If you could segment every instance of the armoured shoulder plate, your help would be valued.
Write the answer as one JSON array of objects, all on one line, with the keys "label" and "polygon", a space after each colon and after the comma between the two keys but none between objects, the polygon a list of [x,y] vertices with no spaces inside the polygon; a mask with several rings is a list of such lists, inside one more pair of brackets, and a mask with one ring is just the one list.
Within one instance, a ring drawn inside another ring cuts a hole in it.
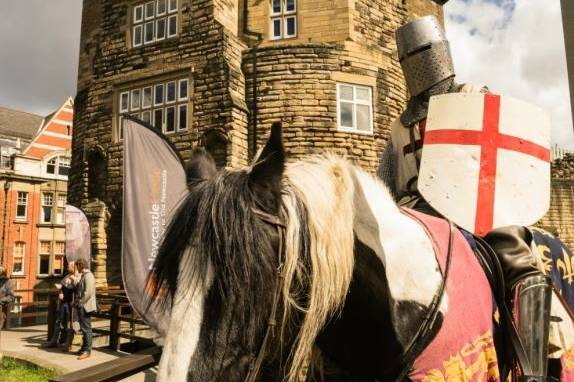
[{"label": "armoured shoulder plate", "polygon": [[450,49],[443,29],[435,16],[425,16],[401,26],[396,32],[397,49],[399,58],[411,96],[416,96],[436,84],[455,75]]}]

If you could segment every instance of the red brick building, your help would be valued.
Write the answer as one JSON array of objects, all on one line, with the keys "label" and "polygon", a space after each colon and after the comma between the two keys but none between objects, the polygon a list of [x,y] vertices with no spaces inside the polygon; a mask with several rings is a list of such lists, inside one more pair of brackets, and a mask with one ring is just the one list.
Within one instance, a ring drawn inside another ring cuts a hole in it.
[{"label": "red brick building", "polygon": [[[45,298],[32,291],[49,287],[64,274],[65,232],[65,208],[67,197],[67,182],[70,165],[70,154],[72,139],[73,101],[69,98],[57,111],[45,117],[0,108],[0,150],[2,154],[0,172],[0,262],[5,265],[16,289],[31,291],[19,294],[22,301],[27,302]],[[21,132],[19,136],[14,132]]]}]

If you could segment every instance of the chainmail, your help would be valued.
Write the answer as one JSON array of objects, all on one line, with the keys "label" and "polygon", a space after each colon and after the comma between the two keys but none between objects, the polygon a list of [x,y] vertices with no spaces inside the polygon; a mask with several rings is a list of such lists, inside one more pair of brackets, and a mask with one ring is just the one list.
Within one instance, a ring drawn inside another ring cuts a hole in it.
[{"label": "chainmail", "polygon": [[381,158],[377,171],[377,175],[383,182],[387,187],[394,199],[398,198],[397,197],[396,182],[396,163],[392,140],[390,138],[386,145]]},{"label": "chainmail", "polygon": [[434,85],[433,86],[417,96],[409,98],[405,111],[401,114],[400,119],[403,126],[408,127],[426,118],[428,108],[429,100],[431,96],[455,92],[459,92],[460,86],[454,81],[454,77],[451,77],[440,82]]}]

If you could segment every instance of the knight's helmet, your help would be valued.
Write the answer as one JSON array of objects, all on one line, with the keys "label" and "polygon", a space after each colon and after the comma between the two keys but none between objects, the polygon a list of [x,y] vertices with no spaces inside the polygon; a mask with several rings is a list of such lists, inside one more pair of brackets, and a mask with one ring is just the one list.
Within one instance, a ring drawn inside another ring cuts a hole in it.
[{"label": "knight's helmet", "polygon": [[396,32],[396,40],[399,59],[411,96],[416,96],[440,82],[449,78],[454,77],[455,73],[448,41],[444,31],[436,17],[431,15],[419,18],[398,28]]}]

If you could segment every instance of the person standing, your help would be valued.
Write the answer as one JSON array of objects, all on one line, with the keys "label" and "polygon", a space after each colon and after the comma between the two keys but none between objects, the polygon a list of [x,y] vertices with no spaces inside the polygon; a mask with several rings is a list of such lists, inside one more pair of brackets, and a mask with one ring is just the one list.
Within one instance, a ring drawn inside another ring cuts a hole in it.
[{"label": "person standing", "polygon": [[58,310],[57,317],[54,329],[54,333],[50,341],[46,342],[41,345],[42,348],[53,348],[59,346],[65,346],[67,349],[73,338],[73,330],[69,327],[71,326],[72,306],[75,290],[78,283],[79,276],[76,272],[75,263],[70,261],[67,268],[68,273],[62,280],[60,285],[57,284],[60,290],[58,296]]},{"label": "person standing", "polygon": [[6,268],[0,265],[0,331],[3,329],[7,311],[8,305],[14,301],[15,297],[10,279],[7,277],[7,273]]},{"label": "person standing", "polygon": [[76,269],[80,276],[80,278],[77,289],[76,307],[79,324],[83,335],[82,343],[77,360],[85,359],[91,356],[92,340],[92,331],[90,314],[97,310],[95,284],[95,280],[94,276],[87,266],[87,262],[83,259],[76,260]]},{"label": "person standing", "polygon": [[[410,96],[405,111],[391,124],[391,137],[383,153],[378,171],[378,175],[388,187],[400,206],[413,209],[431,215],[442,217],[421,195],[418,188],[418,178],[422,153],[429,103],[432,96],[453,93],[488,93],[488,87],[455,83],[455,72],[448,41],[441,25],[435,16],[425,16],[401,26],[396,32],[397,51]],[[532,233],[524,227],[508,226],[492,230],[484,238],[496,253],[502,269],[506,288],[507,305],[513,310],[514,314],[523,318],[514,324],[518,327],[521,341],[532,365],[531,375],[524,375],[520,378],[533,382],[542,382],[546,380],[546,361],[548,354],[548,331],[550,319],[550,299],[551,289],[549,279],[538,269],[535,257],[531,254]],[[541,328],[534,332],[533,327]]]}]

